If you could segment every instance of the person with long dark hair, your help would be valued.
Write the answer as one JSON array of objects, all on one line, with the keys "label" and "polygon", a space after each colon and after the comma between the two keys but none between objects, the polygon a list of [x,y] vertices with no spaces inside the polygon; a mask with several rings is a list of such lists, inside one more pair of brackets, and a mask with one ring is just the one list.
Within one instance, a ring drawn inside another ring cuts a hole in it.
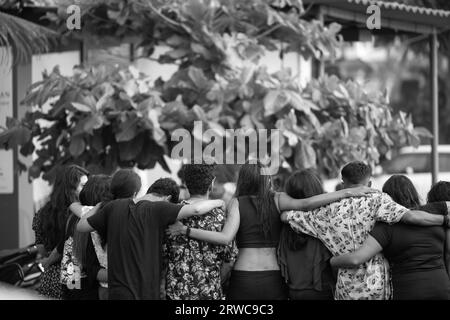
[{"label": "person with long dark hair", "polygon": [[375,191],[366,187],[343,190],[328,194],[324,194],[305,199],[294,199],[283,193],[275,193],[272,188],[271,177],[268,173],[267,168],[258,161],[255,165],[249,162],[241,166],[238,177],[235,198],[231,201],[226,222],[222,231],[218,232],[189,228],[179,223],[170,226],[166,233],[173,235],[183,234],[195,239],[222,245],[230,244],[236,236],[236,243],[239,249],[238,257],[231,274],[229,289],[226,298],[232,300],[255,299],[263,300],[268,299],[287,299],[287,292],[285,284],[280,272],[276,252],[279,242],[282,224],[280,218],[281,211],[294,209],[307,208],[312,209],[349,196],[358,196]]},{"label": "person with long dark hair", "polygon": [[[446,271],[446,263],[443,256],[448,257],[449,246],[445,250],[445,242],[446,234],[450,231],[444,226],[435,226],[423,227],[398,223],[391,225],[384,223],[377,223],[364,243],[356,251],[331,258],[331,264],[336,267],[354,268],[364,263],[382,251],[384,255],[388,260],[391,267],[391,272],[394,300],[450,300],[450,281]],[[445,183],[440,182],[432,187],[428,195],[428,204],[418,208],[431,213],[446,216],[448,222],[448,206],[450,199],[450,186],[443,192]],[[397,200],[414,207],[417,192],[408,178],[400,176],[393,176],[382,189],[391,193]]]},{"label": "person with long dark hair", "polygon": [[[32,227],[35,233],[36,244],[42,244],[49,254],[55,249],[59,242],[63,239],[68,215],[68,208],[71,203],[78,201],[78,196],[81,190],[88,179],[88,171],[83,168],[76,165],[70,165],[63,168],[59,174],[57,174],[51,195],[49,201],[34,215]],[[45,271],[42,275],[38,292],[42,295],[53,298],[60,299],[62,295],[62,286],[60,282],[60,266],[58,262],[61,257],[58,257],[44,260]]]},{"label": "person with long dark hair", "polygon": [[[75,214],[71,214],[68,220],[64,240],[58,247],[58,252],[63,255],[61,267],[62,279],[65,279],[66,284],[63,288],[63,298],[66,300],[98,300],[100,291],[99,290],[99,283],[107,283],[107,279],[106,266],[100,264],[97,254],[98,249],[94,247],[101,244],[96,242],[95,234],[82,233],[76,232],[76,225],[80,218]],[[108,202],[113,198],[110,189],[111,178],[106,175],[95,175],[90,177],[88,181],[80,193],[79,200],[85,211],[100,203]],[[74,280],[80,282],[79,286],[67,284],[68,278],[74,275],[67,271],[71,268],[77,268],[79,279]]]},{"label": "person with long dark hair", "polygon": [[385,194],[386,193],[391,196],[392,200],[401,205],[409,209],[411,209],[419,207],[421,203],[420,202],[419,196],[417,191],[411,180],[407,177],[403,175],[392,175],[384,184],[382,190]]},{"label": "person with long dark hair", "polygon": [[[282,275],[288,285],[289,291],[289,298],[292,300],[332,300],[334,287],[336,282],[329,262],[332,255],[320,240],[305,234],[294,232],[289,225],[284,225],[281,234],[280,242],[278,250],[278,258]],[[285,192],[291,197],[297,199],[302,199],[325,193],[320,178],[311,168],[306,170],[298,171],[289,176],[285,184]]]}]

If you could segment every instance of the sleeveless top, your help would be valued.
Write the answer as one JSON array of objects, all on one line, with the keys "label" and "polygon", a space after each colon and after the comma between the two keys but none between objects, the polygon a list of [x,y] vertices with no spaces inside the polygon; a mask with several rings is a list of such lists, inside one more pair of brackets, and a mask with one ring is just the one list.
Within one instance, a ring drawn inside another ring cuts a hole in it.
[{"label": "sleeveless top", "polygon": [[265,238],[257,211],[257,197],[253,196],[243,196],[238,197],[240,218],[240,224],[236,236],[236,243],[238,248],[270,248],[277,247],[279,242],[282,224],[278,210],[274,210],[271,217],[272,219],[272,227],[267,238]]}]

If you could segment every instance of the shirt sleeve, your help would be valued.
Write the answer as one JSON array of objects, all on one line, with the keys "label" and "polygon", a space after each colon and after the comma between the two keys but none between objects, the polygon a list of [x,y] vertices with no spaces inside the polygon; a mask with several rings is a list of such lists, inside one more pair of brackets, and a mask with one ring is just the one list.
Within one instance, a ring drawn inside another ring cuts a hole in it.
[{"label": "shirt sleeve", "polygon": [[106,239],[107,231],[108,213],[112,205],[113,204],[109,203],[99,210],[93,215],[87,218],[87,221],[91,227],[97,231],[100,236],[104,239]]},{"label": "shirt sleeve", "polygon": [[389,244],[391,240],[392,230],[393,226],[390,225],[386,223],[378,222],[370,233],[371,236],[376,239],[376,241],[382,246],[380,247],[386,248]]},{"label": "shirt sleeve", "polygon": [[375,219],[378,221],[385,222],[390,224],[399,222],[402,218],[405,213],[410,210],[398,204],[391,199],[387,194],[383,193],[378,199],[377,206],[375,209]]},{"label": "shirt sleeve", "polygon": [[319,233],[318,231],[320,228],[320,218],[327,215],[331,212],[331,208],[329,205],[314,210],[306,212],[302,211],[291,211],[287,212],[287,219],[290,225],[293,230],[299,233],[304,233],[318,238]]},{"label": "shirt sleeve", "polygon": [[420,210],[433,214],[442,215],[447,215],[448,211],[447,205],[446,202],[435,202],[431,203],[428,203],[425,205],[419,207],[419,211]]},{"label": "shirt sleeve", "polygon": [[152,210],[154,210],[154,213],[158,215],[158,218],[161,226],[167,226],[174,223],[177,219],[179,211],[180,211],[183,206],[184,205],[169,203],[171,202],[158,201],[156,202],[151,202],[152,206],[153,206]]}]

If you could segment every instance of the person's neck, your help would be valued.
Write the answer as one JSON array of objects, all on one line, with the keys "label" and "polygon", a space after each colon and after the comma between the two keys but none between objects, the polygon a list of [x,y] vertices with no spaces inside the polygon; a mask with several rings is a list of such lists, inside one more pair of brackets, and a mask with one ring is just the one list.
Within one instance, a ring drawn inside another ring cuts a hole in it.
[{"label": "person's neck", "polygon": [[208,200],[209,198],[209,193],[208,193],[204,195],[193,195],[186,201],[193,202],[191,203],[204,200]]},{"label": "person's neck", "polygon": [[350,188],[361,187],[366,185],[363,184],[344,184],[344,189]]},{"label": "person's neck", "polygon": [[143,200],[151,201],[152,195],[150,194],[146,194],[138,198],[134,197],[136,198],[133,198],[134,203],[136,203],[140,201],[145,201]]}]

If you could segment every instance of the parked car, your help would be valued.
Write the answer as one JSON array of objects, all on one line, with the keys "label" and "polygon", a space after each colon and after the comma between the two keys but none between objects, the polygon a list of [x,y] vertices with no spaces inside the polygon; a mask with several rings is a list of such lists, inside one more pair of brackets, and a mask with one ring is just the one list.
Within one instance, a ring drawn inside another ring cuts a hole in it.
[{"label": "parked car", "polygon": [[[390,160],[377,167],[372,178],[372,186],[377,189],[381,190],[383,185],[390,176],[394,174],[403,174],[409,177],[417,189],[422,202],[426,202],[426,196],[431,187],[431,146],[424,145],[417,148],[407,147],[400,149],[399,154]],[[450,145],[438,145],[439,159],[439,169],[438,180],[450,181]],[[337,185],[341,182],[340,178],[324,180],[324,187],[327,192],[335,191]]]}]

